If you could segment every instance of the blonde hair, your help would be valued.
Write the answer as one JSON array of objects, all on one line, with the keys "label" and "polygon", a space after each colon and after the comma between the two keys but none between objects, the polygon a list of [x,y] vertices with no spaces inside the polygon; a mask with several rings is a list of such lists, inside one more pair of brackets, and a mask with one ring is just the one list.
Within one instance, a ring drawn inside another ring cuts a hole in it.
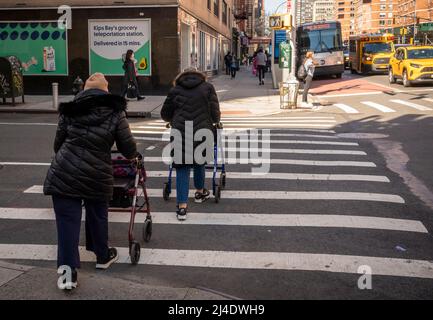
[{"label": "blonde hair", "polygon": [[313,57],[314,53],[315,52],[309,51],[306,53],[306,59],[311,59]]}]

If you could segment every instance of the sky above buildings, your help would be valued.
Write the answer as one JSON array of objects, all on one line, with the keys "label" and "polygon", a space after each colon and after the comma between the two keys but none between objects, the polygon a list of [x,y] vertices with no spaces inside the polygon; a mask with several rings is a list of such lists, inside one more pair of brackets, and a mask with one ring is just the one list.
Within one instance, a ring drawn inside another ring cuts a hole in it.
[{"label": "sky above buildings", "polygon": [[[284,2],[286,1],[282,0],[265,0],[265,11],[269,13],[274,13],[278,6]],[[283,4],[280,9],[285,9],[285,7]]]}]

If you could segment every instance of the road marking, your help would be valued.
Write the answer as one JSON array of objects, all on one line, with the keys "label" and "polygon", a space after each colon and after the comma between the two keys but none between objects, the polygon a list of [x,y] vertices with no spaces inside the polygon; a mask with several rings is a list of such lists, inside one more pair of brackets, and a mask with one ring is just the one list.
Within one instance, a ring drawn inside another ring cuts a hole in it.
[{"label": "road marking", "polygon": [[[267,124],[271,125],[276,124],[283,124],[288,123],[286,124],[295,123],[334,123],[338,122],[334,119],[303,119],[297,120],[299,119],[291,120],[292,119],[282,120],[281,120],[277,118],[274,120],[247,120],[249,121],[243,120],[227,120],[221,121],[224,125],[243,124]],[[146,123],[146,125],[157,126],[166,126],[162,123],[148,122],[150,123]]]},{"label": "road marking", "polygon": [[[265,140],[249,139],[247,135],[246,138],[241,140],[250,143],[256,143],[279,144],[295,144],[318,145],[324,145],[345,146],[359,146],[359,143],[347,142],[338,142],[320,141],[298,140]],[[146,141],[152,141],[169,142],[171,139],[167,138],[143,137],[133,137],[137,140]],[[222,137],[224,143],[232,143],[239,142],[239,139],[230,139],[227,135]],[[251,136],[254,137],[256,136]]]},{"label": "road marking", "polygon": [[55,123],[24,123],[6,122],[0,122],[0,125],[7,125],[24,126],[56,126],[59,124]]},{"label": "road marking", "polygon": [[[339,137],[334,135],[324,135],[302,134],[288,134],[268,133],[259,132],[258,135],[260,137],[297,137],[308,138],[329,139],[339,139]],[[233,136],[237,136],[235,137],[241,136],[254,137],[255,135],[243,132],[238,132],[240,133],[223,133],[223,136],[229,138]],[[134,134],[145,134],[149,133],[153,134],[156,133],[152,131],[152,132],[140,130],[132,130],[131,132]],[[159,139],[153,137],[149,137],[150,141],[155,141]],[[145,137],[140,137],[143,138]]]},{"label": "road marking", "polygon": [[[335,273],[358,274],[361,266],[368,265],[372,270],[374,275],[401,277],[433,279],[433,263],[429,261],[378,257],[373,257],[327,254],[268,252],[211,251],[207,250],[142,249],[139,264],[144,265],[210,268],[220,268],[254,270],[314,271]],[[56,261],[57,257],[57,245],[6,244],[0,244],[0,259],[9,260]],[[130,264],[129,248],[118,248],[119,256],[118,264]],[[95,262],[94,254],[86,251],[84,247],[79,247],[81,262]]]},{"label": "road marking", "polygon": [[0,165],[7,166],[50,166],[51,164],[52,163],[31,162],[0,162]]},{"label": "road marking", "polygon": [[[278,227],[306,227],[341,228],[368,229],[422,233],[428,234],[428,231],[420,221],[413,220],[373,217],[341,215],[311,214],[274,214],[264,213],[260,214],[242,213],[199,213],[189,212],[187,221],[183,222],[179,222],[176,216],[173,212],[152,212],[153,222],[159,224],[212,225],[249,226]],[[49,208],[0,208],[0,219],[21,220],[42,220],[51,221],[55,220],[55,215],[53,209]],[[109,212],[109,222],[114,223],[129,223],[130,219],[130,213],[123,213]],[[136,221],[140,222],[145,221],[146,215],[142,213],[136,214]],[[83,222],[86,216],[83,215]]]},{"label": "road marking", "polygon": [[354,93],[343,94],[329,95],[316,95],[316,97],[321,98],[336,98],[343,97],[358,96],[362,96],[377,95],[381,95],[384,93],[381,91],[379,92],[372,92]]},{"label": "road marking", "polygon": [[369,106],[378,110],[385,113],[391,113],[396,112],[396,111],[392,109],[377,103],[369,101],[363,101],[362,104]]},{"label": "road marking", "polygon": [[283,149],[261,148],[263,149],[257,148],[225,148],[224,152],[236,152],[265,153],[269,153],[292,154],[310,154],[333,155],[358,155],[365,156],[367,155],[364,151],[342,150],[329,150],[307,149]]},{"label": "road marking", "polygon": [[354,114],[358,114],[359,112],[359,111],[349,106],[344,104],[341,104],[337,103],[339,104],[334,104],[334,106],[342,110],[347,113]]},{"label": "road marking", "polygon": [[[296,116],[292,117],[283,117],[277,116],[279,117],[223,117],[221,118],[221,122],[234,120],[232,121],[250,121],[261,120],[265,121],[270,120],[274,120],[278,121],[289,120],[293,119],[294,120],[310,120],[308,119],[317,120],[335,120],[335,117],[329,116],[318,116],[300,117]],[[165,124],[168,123],[163,120],[154,120],[153,123],[163,123]]]},{"label": "road marking", "polygon": [[[315,166],[336,167],[340,166],[347,167],[367,167],[374,168],[377,166],[372,162],[345,161],[323,161],[301,160],[279,159],[260,159],[248,159],[249,163],[245,165],[250,165],[260,163],[279,164],[288,165],[311,166]],[[52,164],[48,162],[44,163],[18,162],[0,162],[0,165],[9,166],[49,166]],[[162,163],[169,162],[170,159],[158,157],[145,157],[144,160],[145,162],[154,163]],[[231,158],[227,158],[225,163],[231,163],[236,164],[241,160],[239,159]]]},{"label": "road marking", "polygon": [[414,108],[421,111],[430,111],[433,109],[417,104],[402,100],[396,99],[393,100],[390,100],[391,102],[403,105],[409,107]]},{"label": "road marking", "polygon": [[[333,128],[335,123],[283,123],[269,124],[263,123],[263,125],[255,125],[247,123],[239,123],[235,124],[226,124],[224,130],[227,131],[226,129],[239,130],[258,129],[275,128],[282,129],[286,129],[289,127],[310,128],[308,127],[316,128],[314,127],[321,128]],[[139,126],[135,126],[132,128],[143,129],[147,129],[164,131],[168,129],[164,126],[159,127],[155,125],[154,126],[148,125],[141,125]],[[301,130],[304,131],[306,130]]]},{"label": "road marking", "polygon": [[[319,200],[352,201],[362,201],[383,202],[404,204],[405,200],[398,195],[373,193],[351,192],[330,192],[300,191],[296,192],[288,191],[268,191],[264,190],[254,191],[228,190],[222,190],[222,199],[251,199],[274,200]],[[24,191],[24,193],[31,194],[43,194],[43,185],[35,185]],[[162,189],[147,189],[148,197],[158,198],[162,198]],[[190,190],[189,197],[195,197],[195,190]],[[172,194],[176,194],[176,190],[172,190]]]},{"label": "road marking", "polygon": [[[307,132],[325,134],[323,133],[336,134],[336,130],[320,129],[311,129],[301,128],[297,129],[291,128],[282,128],[274,129],[270,128],[269,130],[272,132],[278,131],[291,132]],[[222,131],[225,132],[234,132],[247,133],[248,130],[259,129],[261,128],[226,128]],[[166,129],[162,131],[161,132],[162,129],[157,128],[158,132],[147,130],[140,130],[139,134],[140,133],[151,134],[162,134],[169,133],[171,129]],[[131,128],[134,132],[136,128],[140,129],[139,127],[135,126],[131,126]],[[273,136],[277,133],[271,133]]]},{"label": "road marking", "polygon": [[[387,177],[383,176],[371,175],[355,175],[333,174],[308,174],[286,173],[269,173],[261,175],[253,175],[249,172],[227,172],[227,179],[260,179],[287,180],[296,180],[329,181],[356,181],[379,182],[389,183],[390,181]],[[147,171],[147,176],[155,178],[164,178],[168,177],[168,171]],[[214,172],[206,172],[206,178],[212,178]],[[173,177],[176,177],[176,172],[173,172]]]}]

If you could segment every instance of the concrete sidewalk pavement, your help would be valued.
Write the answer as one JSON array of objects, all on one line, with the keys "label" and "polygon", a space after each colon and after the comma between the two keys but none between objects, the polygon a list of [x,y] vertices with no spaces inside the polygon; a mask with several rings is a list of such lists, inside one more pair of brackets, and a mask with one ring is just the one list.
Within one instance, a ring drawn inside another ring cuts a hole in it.
[{"label": "concrete sidewalk pavement", "polygon": [[0,300],[68,300],[72,299],[77,300],[96,300],[107,299],[112,300],[116,299],[129,300],[226,300],[229,298],[219,294],[195,288],[177,288],[157,286],[152,286],[137,282],[111,277],[103,272],[92,272],[80,270],[78,277],[79,285],[77,289],[71,292],[66,292],[62,291],[57,288],[57,282],[58,276],[55,269],[25,266],[0,261]]},{"label": "concrete sidewalk pavement", "polygon": [[[280,99],[278,90],[272,89],[272,83],[271,74],[267,72],[264,86],[260,86],[257,77],[252,74],[251,67],[242,67],[235,79],[223,74],[213,77],[209,81],[214,85],[219,97],[223,116],[230,117],[240,117],[272,115],[289,111],[280,109]],[[30,95],[25,97],[25,104],[18,103],[14,106],[0,104],[0,112],[9,113],[57,113],[57,109],[53,105],[52,96],[47,95],[43,96],[34,96]],[[146,96],[146,99],[142,101],[128,101],[128,115],[131,117],[141,117],[145,118],[154,117],[158,118],[166,96]],[[64,102],[72,100],[74,96],[59,96],[59,102]],[[303,110],[298,108],[296,111]]]}]

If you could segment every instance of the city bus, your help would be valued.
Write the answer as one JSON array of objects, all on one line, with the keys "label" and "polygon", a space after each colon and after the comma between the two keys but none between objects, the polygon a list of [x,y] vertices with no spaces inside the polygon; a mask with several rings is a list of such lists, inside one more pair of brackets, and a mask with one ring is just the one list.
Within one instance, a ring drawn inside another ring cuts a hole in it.
[{"label": "city bus", "polygon": [[352,73],[360,73],[365,74],[373,72],[387,73],[390,59],[395,50],[394,43],[395,38],[393,34],[365,34],[358,36],[350,37],[349,44],[349,52],[350,68]]},{"label": "city bus", "polygon": [[303,24],[297,28],[297,38],[298,50],[297,54],[298,58],[297,64],[298,68],[303,62],[308,51],[312,51],[315,55],[316,69],[315,75],[334,75],[338,78],[340,78],[344,72],[344,52],[342,40],[341,23],[336,21],[323,21]]}]

